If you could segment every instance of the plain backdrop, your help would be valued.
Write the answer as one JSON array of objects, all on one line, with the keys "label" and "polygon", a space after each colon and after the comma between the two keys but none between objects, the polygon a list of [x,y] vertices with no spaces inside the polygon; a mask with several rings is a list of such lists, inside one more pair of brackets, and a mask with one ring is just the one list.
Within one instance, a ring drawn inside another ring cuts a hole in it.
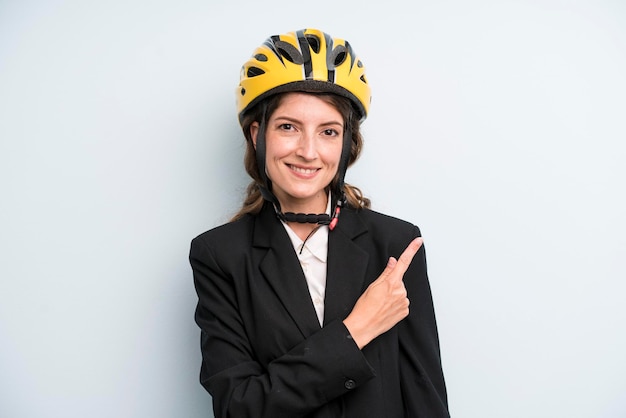
[{"label": "plain backdrop", "polygon": [[459,418],[614,418],[626,416],[626,221],[626,3],[620,0],[334,1],[300,2],[288,1],[0,0],[0,416],[8,418],[68,417],[169,418],[212,417],[210,396],[199,386],[199,331],[192,320],[196,299],[187,257],[191,238],[228,220],[238,206],[248,181],[242,168],[243,139],[236,120],[234,96],[241,66],[268,35],[314,26],[349,41],[365,64],[373,95],[370,117],[364,122],[365,152],[346,178],[372,198],[374,209],[417,223],[424,233],[452,415]]}]

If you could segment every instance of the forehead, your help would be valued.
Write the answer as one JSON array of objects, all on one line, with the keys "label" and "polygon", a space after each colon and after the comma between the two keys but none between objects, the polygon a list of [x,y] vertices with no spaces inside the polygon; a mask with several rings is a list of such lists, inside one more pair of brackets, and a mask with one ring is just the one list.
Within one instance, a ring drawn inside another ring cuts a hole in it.
[{"label": "forehead", "polygon": [[272,113],[272,117],[291,116],[308,119],[319,117],[343,119],[341,112],[337,107],[331,96],[304,92],[290,92],[281,96],[274,111]]}]

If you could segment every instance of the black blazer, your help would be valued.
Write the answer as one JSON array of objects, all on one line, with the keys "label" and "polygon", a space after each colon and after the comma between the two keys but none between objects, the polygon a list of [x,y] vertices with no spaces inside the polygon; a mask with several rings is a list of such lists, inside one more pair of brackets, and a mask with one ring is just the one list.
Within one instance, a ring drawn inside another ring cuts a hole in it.
[{"label": "black blazer", "polygon": [[337,226],[329,235],[324,326],[320,327],[299,261],[289,238],[270,205],[266,204],[258,215],[247,215],[241,219],[206,232],[192,240],[190,255],[198,301],[195,318],[201,330],[202,363],[200,381],[212,396],[215,418],[322,418],[429,418],[448,417],[447,396],[441,365],[437,331],[423,248],[419,250],[404,277],[410,303],[410,315],[390,330],[359,350],[343,323],[364,290],[383,270],[390,256],[398,257],[413,238],[420,235],[419,229],[409,223],[368,210],[343,209]]}]

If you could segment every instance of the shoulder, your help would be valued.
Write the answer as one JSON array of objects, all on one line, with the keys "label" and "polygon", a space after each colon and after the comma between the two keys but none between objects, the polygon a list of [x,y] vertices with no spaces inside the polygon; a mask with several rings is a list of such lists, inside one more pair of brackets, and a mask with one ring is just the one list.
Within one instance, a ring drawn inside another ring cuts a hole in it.
[{"label": "shoulder", "polygon": [[[369,209],[357,209],[347,208],[345,219],[340,218],[337,228],[341,230],[352,242],[369,255],[372,275],[377,275],[383,270],[390,256],[399,257],[405,250],[410,242],[421,235],[420,229],[414,224],[405,220]],[[425,273],[425,252],[422,246],[411,264],[413,272]],[[343,209],[341,216],[344,216]]]},{"label": "shoulder", "polygon": [[218,226],[204,232],[193,238],[191,243],[192,247],[203,247],[232,253],[236,249],[244,247],[244,243],[249,245],[252,239],[252,234],[254,226],[254,216],[250,215],[247,215],[235,221]]},{"label": "shoulder", "polygon": [[405,220],[369,209],[361,209],[357,210],[349,208],[347,209],[361,220],[365,226],[373,235],[378,237],[383,236],[410,236],[413,238],[420,235],[420,231],[418,226]]},{"label": "shoulder", "polygon": [[370,254],[399,255],[413,239],[421,235],[420,229],[415,225],[407,221],[369,209],[355,209],[347,207],[345,211],[343,211],[340,218],[337,229],[342,231],[347,237]]}]

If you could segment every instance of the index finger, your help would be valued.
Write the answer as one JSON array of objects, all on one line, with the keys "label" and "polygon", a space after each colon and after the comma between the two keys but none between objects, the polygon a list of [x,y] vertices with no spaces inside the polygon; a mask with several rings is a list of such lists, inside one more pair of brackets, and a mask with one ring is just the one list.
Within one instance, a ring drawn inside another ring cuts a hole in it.
[{"label": "index finger", "polygon": [[398,263],[394,270],[399,269],[402,275],[406,272],[413,258],[418,251],[421,247],[423,243],[423,238],[419,237],[411,241],[407,247],[398,259]]}]

